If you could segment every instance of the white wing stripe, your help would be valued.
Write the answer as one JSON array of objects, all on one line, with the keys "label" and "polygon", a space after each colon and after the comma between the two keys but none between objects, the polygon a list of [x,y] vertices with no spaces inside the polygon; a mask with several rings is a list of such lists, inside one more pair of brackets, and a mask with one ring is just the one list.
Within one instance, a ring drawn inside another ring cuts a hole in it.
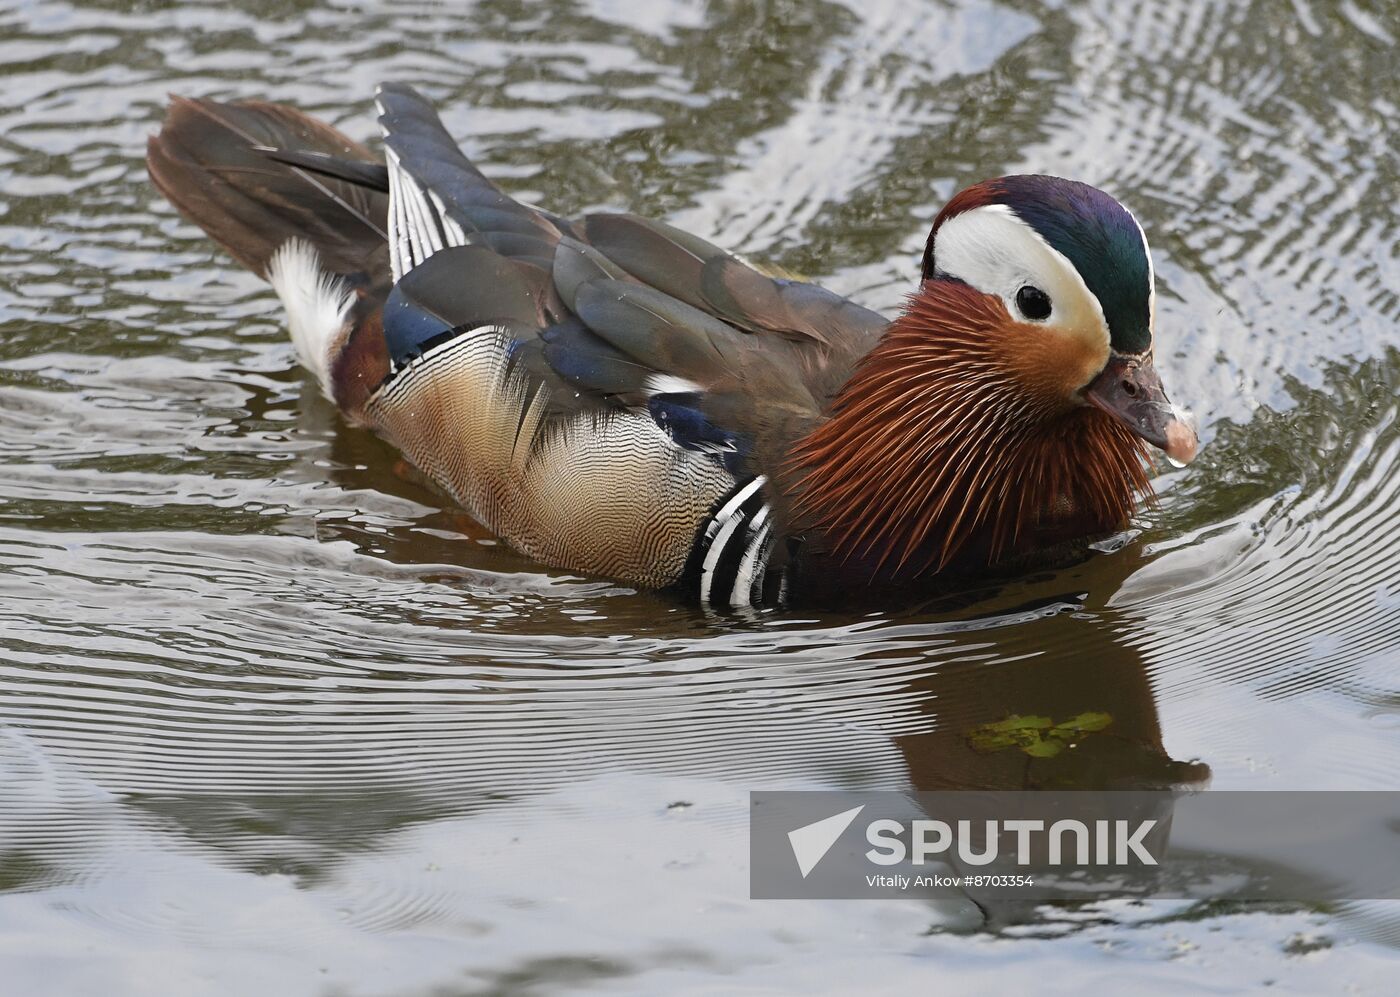
[{"label": "white wing stripe", "polygon": [[443,248],[439,225],[436,219],[436,211],[427,201],[419,185],[410,178],[405,186],[410,195],[408,203],[419,251],[417,262],[421,263],[434,253]]},{"label": "white wing stripe", "polygon": [[408,243],[408,228],[404,214],[402,187],[404,180],[403,172],[399,166],[397,157],[392,150],[387,150],[387,160],[389,167],[390,195],[389,216],[389,240],[391,255],[391,269],[394,282],[398,282],[411,266],[411,253]]},{"label": "white wing stripe", "polygon": [[467,245],[470,241],[462,226],[448,215],[447,206],[438,194],[423,187],[401,164],[399,156],[391,148],[386,150],[386,159],[389,170],[389,238],[393,279],[396,283],[409,271],[443,248]]},{"label": "white wing stripe", "polygon": [[446,241],[447,246],[460,246],[469,244],[469,240],[465,232],[457,222],[450,217],[446,207],[440,196],[429,188],[426,192],[437,212],[438,219],[441,224]]}]

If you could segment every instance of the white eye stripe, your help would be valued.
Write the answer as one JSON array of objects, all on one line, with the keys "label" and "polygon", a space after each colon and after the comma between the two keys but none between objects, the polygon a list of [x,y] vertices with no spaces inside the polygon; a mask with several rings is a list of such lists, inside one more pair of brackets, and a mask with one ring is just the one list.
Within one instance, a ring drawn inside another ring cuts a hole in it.
[{"label": "white eye stripe", "polygon": [[934,246],[937,271],[959,279],[983,293],[1001,297],[1011,315],[1020,316],[1015,300],[1018,291],[1027,284],[1038,288],[1050,297],[1052,312],[1042,322],[1071,327],[1099,338],[1106,349],[1110,335],[1102,306],[1068,258],[1051,246],[1040,234],[1005,205],[993,204],[970,209],[949,219],[938,229]]}]

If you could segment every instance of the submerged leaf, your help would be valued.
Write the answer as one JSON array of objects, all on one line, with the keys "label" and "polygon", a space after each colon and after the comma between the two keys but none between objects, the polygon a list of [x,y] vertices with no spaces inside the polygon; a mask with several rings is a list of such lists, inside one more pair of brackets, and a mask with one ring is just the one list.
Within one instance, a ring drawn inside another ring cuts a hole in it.
[{"label": "submerged leaf", "polygon": [[1048,758],[1058,755],[1065,747],[1078,741],[1084,736],[1106,729],[1112,722],[1111,714],[1102,712],[1084,712],[1055,725],[1049,717],[1032,715],[1009,715],[1006,719],[974,728],[966,737],[971,748],[980,753],[992,753],[1016,747],[1031,757]]}]

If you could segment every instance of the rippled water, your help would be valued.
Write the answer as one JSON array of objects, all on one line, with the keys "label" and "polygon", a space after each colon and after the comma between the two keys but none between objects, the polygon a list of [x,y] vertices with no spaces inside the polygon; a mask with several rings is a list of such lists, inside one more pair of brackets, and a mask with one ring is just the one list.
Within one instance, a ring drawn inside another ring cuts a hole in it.
[{"label": "rippled water", "polygon": [[[747,901],[748,789],[1142,784],[1171,778],[1227,788],[1394,788],[1400,765],[1400,171],[1397,4],[1353,0],[1114,2],[487,0],[474,4],[18,2],[0,12],[0,947],[5,993],[426,994],[537,992],[903,992],[911,988],[1249,988],[1393,990],[1400,920],[1392,906],[1104,905],[994,929],[957,904]],[[421,84],[470,153],[515,193],[568,213],[599,206],[648,212],[892,310],[911,283],[929,219],[955,188],[999,172],[1047,170],[1103,185],[1135,208],[1157,252],[1163,377],[1200,414],[1208,449],[1190,470],[1164,472],[1128,543],[1079,567],[939,604],[862,616],[718,618],[654,595],[544,570],[509,552],[417,484],[383,443],[342,425],[295,366],[272,294],[176,217],[145,181],[142,155],[167,93],[287,99],[368,137],[372,86],[385,78]],[[972,750],[968,731],[1012,714],[1070,715],[1109,712],[1111,727],[1052,759]]]}]

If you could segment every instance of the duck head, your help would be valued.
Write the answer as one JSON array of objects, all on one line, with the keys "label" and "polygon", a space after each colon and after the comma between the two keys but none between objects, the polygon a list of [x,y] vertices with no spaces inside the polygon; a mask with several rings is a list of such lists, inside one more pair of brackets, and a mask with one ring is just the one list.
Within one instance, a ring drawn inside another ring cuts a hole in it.
[{"label": "duck head", "polygon": [[926,293],[937,295],[940,281],[959,281],[1000,302],[1007,312],[1004,334],[1025,337],[1023,371],[1043,378],[1043,387],[1072,404],[1093,404],[1121,421],[1130,431],[1183,464],[1195,457],[1196,435],[1169,400],[1152,364],[1156,301],[1154,272],[1146,237],[1133,215],[1113,198],[1092,186],[1051,176],[1008,176],[980,184],[958,194],[937,217],[925,249],[923,271]]},{"label": "duck head", "polygon": [[1153,365],[1155,296],[1153,268],[1145,235],[1131,213],[1108,195],[1086,184],[1045,176],[1010,176],[978,184],[954,196],[934,222],[923,258],[922,282],[900,315],[837,395],[828,420],[794,450],[794,466],[802,476],[796,510],[841,555],[923,571],[966,560],[993,561],[1040,546],[1115,528],[1127,521],[1136,493],[1147,492],[1148,444],[1182,464],[1194,458],[1198,441],[1184,414],[1170,402]]}]

